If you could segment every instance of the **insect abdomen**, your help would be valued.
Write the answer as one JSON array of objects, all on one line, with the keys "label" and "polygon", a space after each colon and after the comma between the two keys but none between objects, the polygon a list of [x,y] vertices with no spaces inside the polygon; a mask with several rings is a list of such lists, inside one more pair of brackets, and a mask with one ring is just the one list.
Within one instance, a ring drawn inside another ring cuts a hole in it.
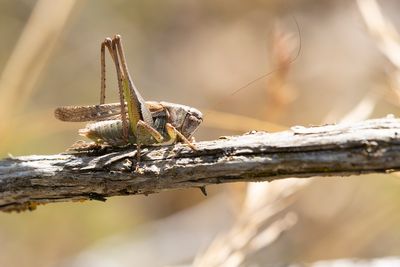
[{"label": "insect abdomen", "polygon": [[[121,120],[106,120],[108,121],[103,121],[92,123],[87,124],[85,128],[79,130],[79,134],[88,138],[92,140],[97,143],[106,143],[112,146],[120,146],[127,145],[127,143],[123,136],[123,128]],[[129,143],[136,143],[136,137],[129,133]]]}]

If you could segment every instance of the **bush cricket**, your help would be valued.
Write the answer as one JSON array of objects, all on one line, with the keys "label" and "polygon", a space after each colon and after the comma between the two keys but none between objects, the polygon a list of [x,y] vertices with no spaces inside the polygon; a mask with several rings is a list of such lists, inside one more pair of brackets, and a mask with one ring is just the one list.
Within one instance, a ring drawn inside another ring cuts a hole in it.
[{"label": "bush cricket", "polygon": [[[195,147],[191,142],[193,134],[202,121],[202,113],[195,108],[183,105],[165,102],[145,101],[135,86],[129,73],[120,36],[115,34],[114,38],[106,38],[101,45],[101,81],[100,104],[88,106],[70,106],[58,107],[55,111],[55,116],[58,120],[73,122],[93,121],[84,128],[79,130],[79,134],[87,137],[95,142],[95,144],[103,144],[111,146],[123,146],[131,144],[136,144],[137,148],[137,157],[140,158],[140,145],[169,145],[178,142],[184,142],[195,151]],[[120,102],[116,103],[105,104],[105,91],[106,87],[105,66],[105,51],[107,47],[115,66],[118,80],[118,87]]]}]

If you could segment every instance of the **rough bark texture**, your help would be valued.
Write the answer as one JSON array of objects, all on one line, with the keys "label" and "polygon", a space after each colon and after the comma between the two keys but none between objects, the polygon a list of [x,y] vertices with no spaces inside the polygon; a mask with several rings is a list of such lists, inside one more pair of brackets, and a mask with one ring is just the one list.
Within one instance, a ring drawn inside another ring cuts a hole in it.
[{"label": "rough bark texture", "polygon": [[400,119],[389,117],[350,124],[328,125],[316,127],[307,127],[296,126],[287,131],[275,133],[256,132],[238,136],[227,137],[216,140],[195,143],[199,151],[193,151],[181,144],[165,147],[154,147],[143,150],[140,163],[136,163],[136,152],[134,147],[122,149],[104,149],[100,151],[91,151],[43,156],[29,156],[9,158],[0,161],[0,210],[5,211],[32,209],[38,204],[63,201],[77,201],[89,199],[103,200],[107,197],[118,195],[149,194],[171,189],[198,187],[202,188],[206,185],[233,182],[271,181],[288,177],[341,176],[375,172],[390,172],[400,169]]}]

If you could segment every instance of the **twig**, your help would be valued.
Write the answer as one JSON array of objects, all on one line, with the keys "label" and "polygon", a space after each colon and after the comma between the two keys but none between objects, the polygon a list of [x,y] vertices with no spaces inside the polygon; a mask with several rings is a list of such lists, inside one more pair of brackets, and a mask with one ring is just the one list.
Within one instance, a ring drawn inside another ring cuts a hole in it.
[{"label": "twig", "polygon": [[328,125],[308,128],[299,126],[293,127],[288,131],[275,133],[255,132],[239,136],[227,137],[216,140],[196,143],[198,150],[194,152],[182,144],[165,147],[153,147],[144,149],[140,164],[136,162],[135,147],[108,151],[93,151],[72,154],[68,153],[46,156],[28,156],[4,159],[0,161],[0,210],[5,211],[32,209],[38,204],[65,201],[77,201],[91,199],[104,201],[107,197],[119,195],[148,194],[173,189],[196,187],[200,188],[213,184],[236,182],[270,181],[290,177],[343,176],[377,172],[391,172],[400,169],[400,119],[389,117],[349,124]]}]

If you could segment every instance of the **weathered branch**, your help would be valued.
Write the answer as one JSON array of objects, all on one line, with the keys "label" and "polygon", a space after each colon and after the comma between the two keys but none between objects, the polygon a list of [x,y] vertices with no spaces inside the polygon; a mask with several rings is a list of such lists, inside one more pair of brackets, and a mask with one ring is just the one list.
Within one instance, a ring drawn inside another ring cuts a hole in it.
[{"label": "weathered branch", "polygon": [[95,151],[71,154],[66,153],[47,156],[28,156],[4,159],[0,161],[0,210],[6,211],[33,208],[38,204],[53,202],[92,199],[103,200],[107,197],[118,195],[148,194],[171,189],[195,187],[203,187],[212,184],[233,182],[268,181],[290,177],[311,177],[315,176],[350,175],[375,172],[389,172],[400,169],[400,119],[390,117],[351,124],[328,125],[316,127],[293,127],[288,131],[276,133],[259,132],[196,143],[198,151],[194,152],[182,144],[166,147],[153,147],[144,150],[140,164],[136,163],[135,148],[130,148],[107,151]]}]

